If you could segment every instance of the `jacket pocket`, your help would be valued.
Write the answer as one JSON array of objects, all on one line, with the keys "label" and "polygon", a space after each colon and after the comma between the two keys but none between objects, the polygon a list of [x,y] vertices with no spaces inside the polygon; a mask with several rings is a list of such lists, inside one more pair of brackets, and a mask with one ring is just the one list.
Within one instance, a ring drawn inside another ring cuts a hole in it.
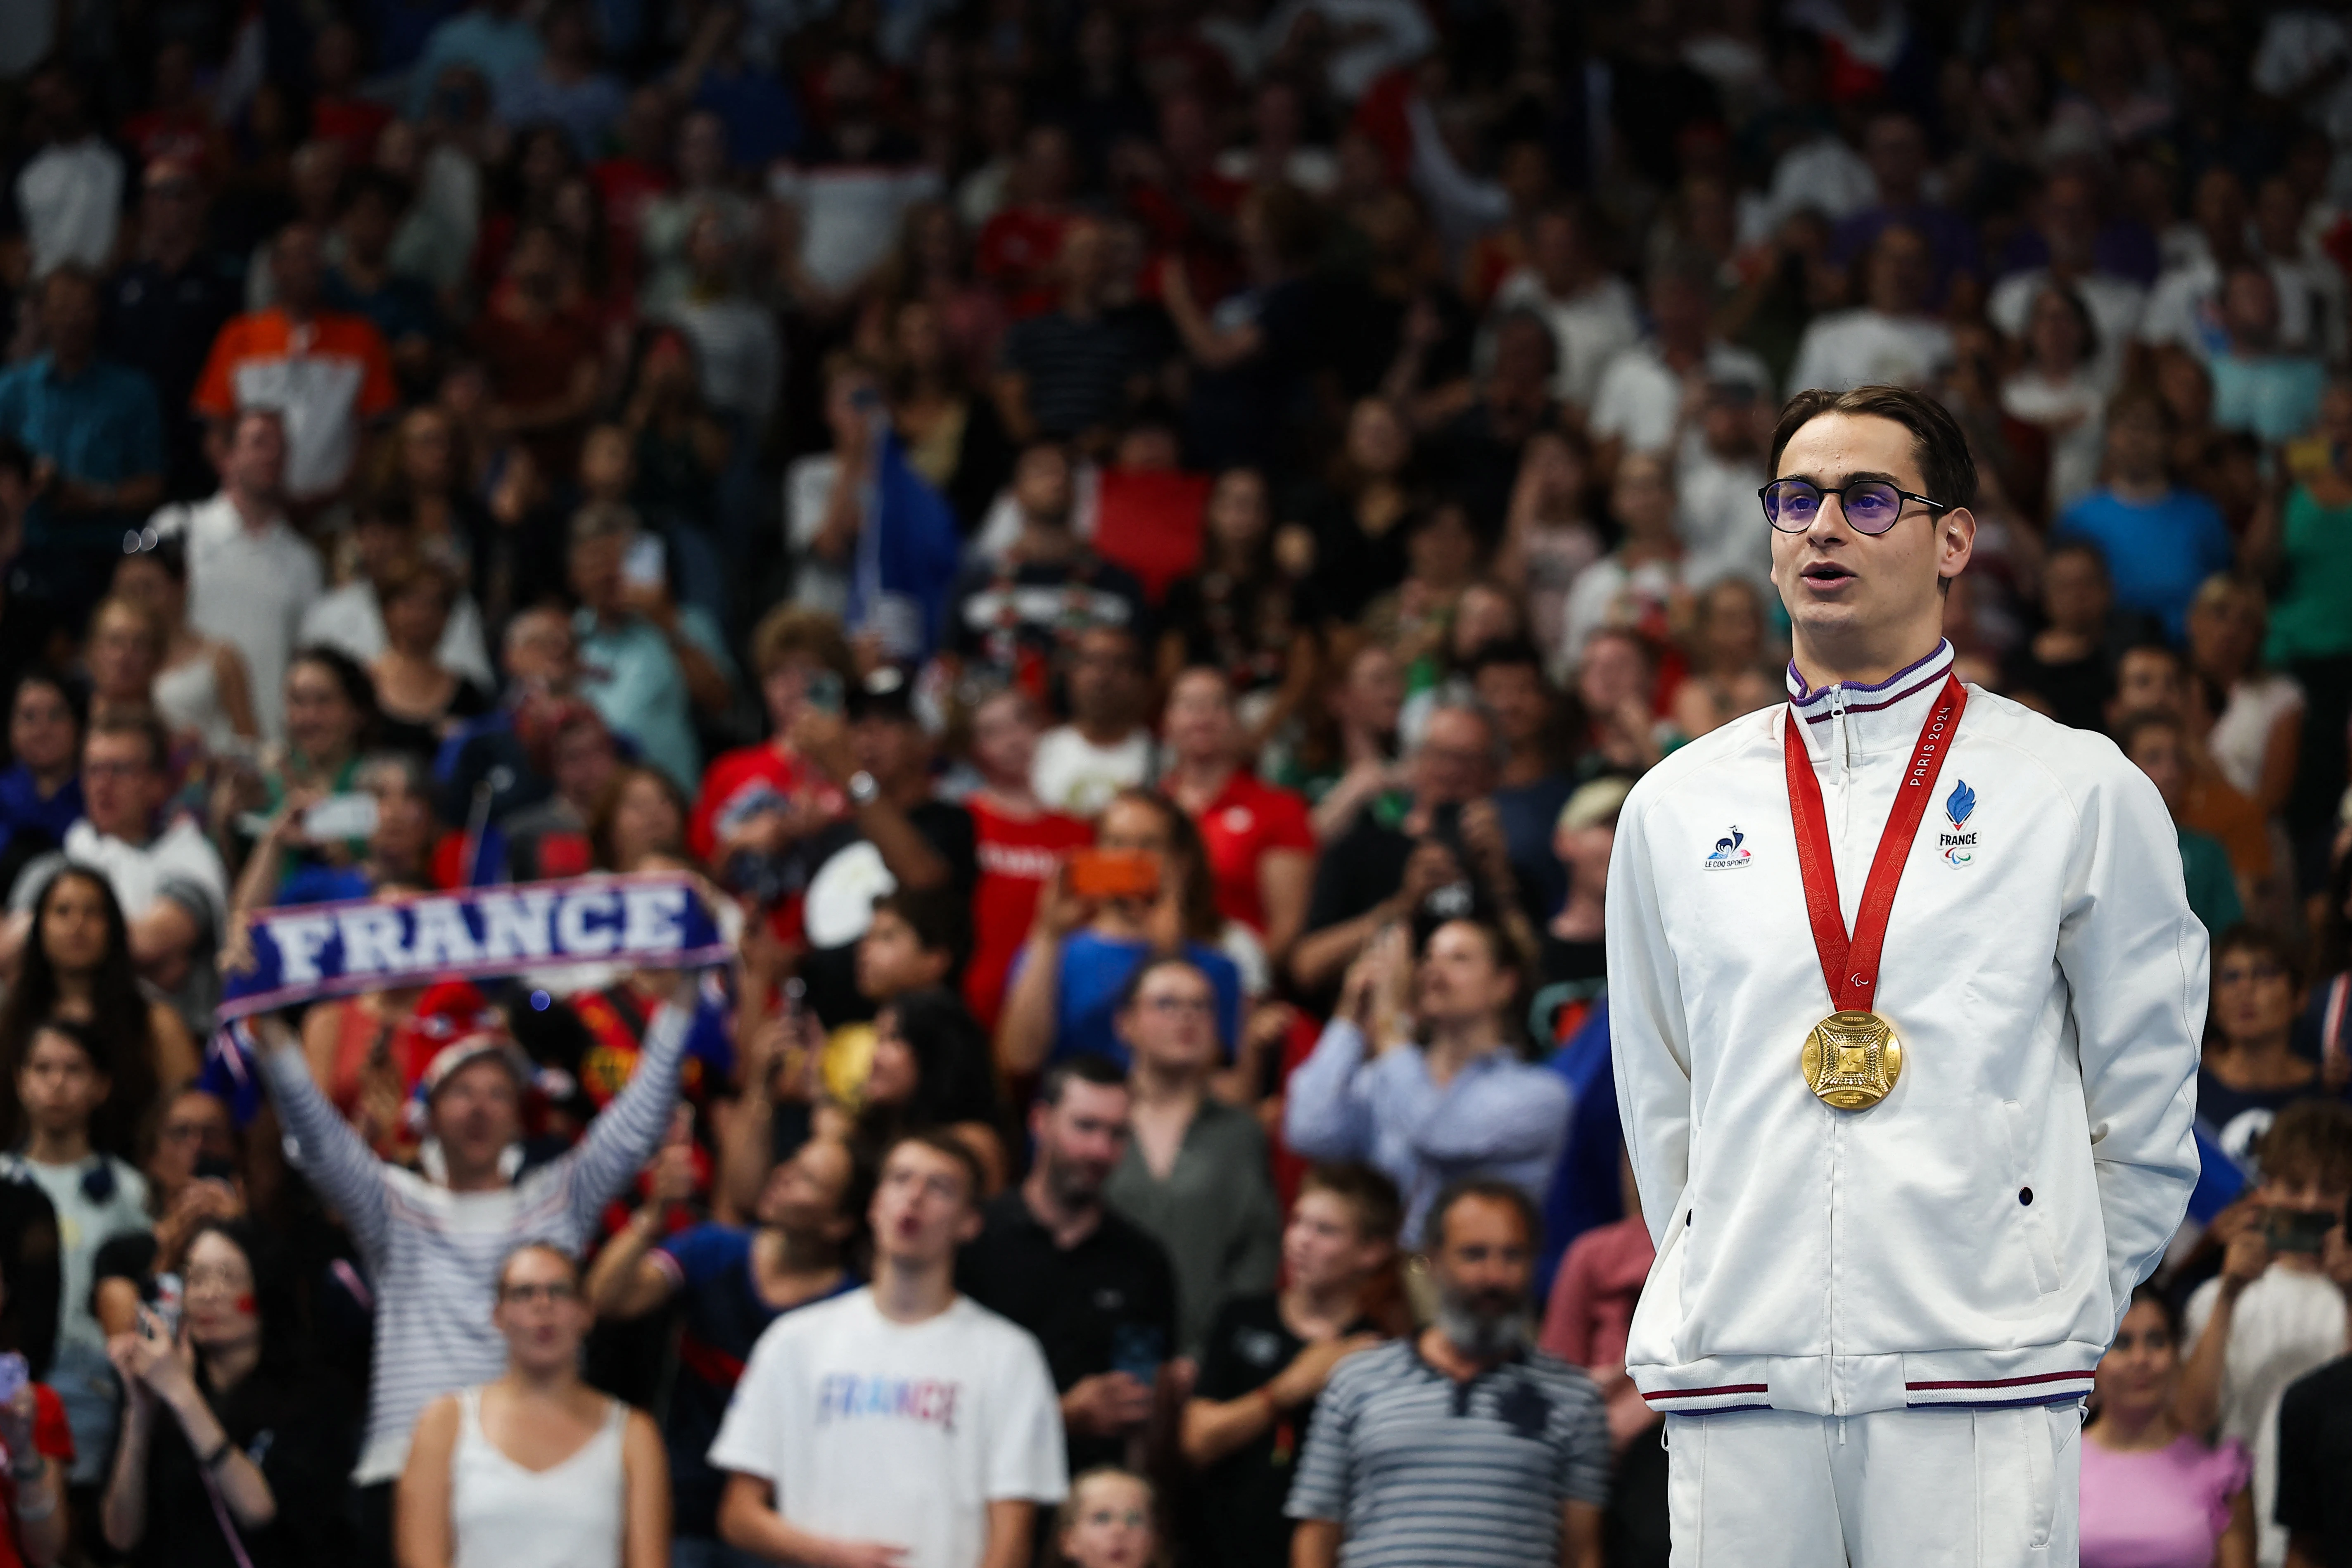
[{"label": "jacket pocket", "polygon": [[2059,1289],[2061,1279],[2055,1248],[2052,1241],[2046,1210],[2036,1208],[2032,1187],[2025,1109],[2014,1100],[2002,1101],[2002,1121],[2010,1157],[2009,1173],[2014,1190],[2014,1231],[2028,1254],[2037,1291],[2044,1296]]}]

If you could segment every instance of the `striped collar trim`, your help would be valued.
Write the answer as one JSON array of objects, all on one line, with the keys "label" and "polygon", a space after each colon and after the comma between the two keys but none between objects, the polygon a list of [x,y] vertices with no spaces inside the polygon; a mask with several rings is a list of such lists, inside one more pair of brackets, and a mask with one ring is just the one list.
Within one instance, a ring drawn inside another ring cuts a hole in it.
[{"label": "striped collar trim", "polygon": [[1830,699],[1843,691],[1845,698],[1843,708],[1849,714],[1874,712],[1894,706],[1924,689],[1941,681],[1953,665],[1954,652],[1948,641],[1940,639],[1935,651],[1875,684],[1833,683],[1817,688],[1809,686],[1792,659],[1786,677],[1791,708],[1811,722],[1822,722],[1833,716]]}]

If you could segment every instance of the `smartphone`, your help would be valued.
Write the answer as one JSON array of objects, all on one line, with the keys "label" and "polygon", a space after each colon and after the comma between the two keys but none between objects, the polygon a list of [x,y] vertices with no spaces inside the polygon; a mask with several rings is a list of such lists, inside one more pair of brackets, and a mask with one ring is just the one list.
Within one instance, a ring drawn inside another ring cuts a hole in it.
[{"label": "smartphone", "polygon": [[378,804],[374,795],[364,793],[344,793],[327,796],[310,807],[303,816],[303,830],[312,840],[320,842],[367,838],[374,833],[378,820]]},{"label": "smartphone", "polygon": [[21,1353],[12,1352],[0,1353],[0,1405],[13,1400],[29,1379],[29,1370],[27,1361]]},{"label": "smartphone", "polygon": [[1071,892],[1087,899],[1146,900],[1157,897],[1160,890],[1160,868],[1156,857],[1145,852],[1084,848],[1075,852],[1069,862],[1068,886]]},{"label": "smartphone", "polygon": [[666,569],[663,542],[657,534],[640,533],[634,541],[623,561],[622,573],[624,583],[632,589],[662,589],[666,584]]},{"label": "smartphone", "polygon": [[819,711],[831,714],[839,714],[844,710],[845,695],[843,679],[837,672],[829,669],[816,671],[808,678],[805,689],[805,699],[810,707]]},{"label": "smartphone", "polygon": [[1110,1371],[1125,1373],[1147,1384],[1152,1384],[1165,1357],[1161,1331],[1155,1327],[1133,1324],[1119,1324],[1113,1330]]},{"label": "smartphone", "polygon": [[2286,1253],[2319,1254],[2323,1249],[2325,1237],[2339,1223],[2339,1215],[2328,1210],[2313,1211],[2274,1207],[2268,1209],[2264,1223],[2264,1237],[2273,1250]]},{"label": "smartphone", "polygon": [[1431,816],[1431,835],[1451,844],[1459,842],[1464,813],[1463,804],[1457,802],[1445,802],[1433,807]]},{"label": "smartphone", "polygon": [[234,1182],[236,1173],[232,1163],[216,1155],[200,1155],[194,1163],[193,1173],[197,1180],[213,1180],[227,1183]]}]

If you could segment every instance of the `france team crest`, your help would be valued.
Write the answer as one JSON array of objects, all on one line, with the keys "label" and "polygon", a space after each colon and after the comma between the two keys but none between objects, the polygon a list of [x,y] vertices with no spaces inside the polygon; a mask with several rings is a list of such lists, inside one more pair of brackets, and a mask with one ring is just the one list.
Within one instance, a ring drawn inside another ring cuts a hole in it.
[{"label": "france team crest", "polygon": [[1951,867],[1963,867],[1972,862],[1979,834],[1960,831],[1977,807],[1977,795],[1965,781],[1957,782],[1944,802],[1944,809],[1954,831],[1938,835],[1942,857]]}]

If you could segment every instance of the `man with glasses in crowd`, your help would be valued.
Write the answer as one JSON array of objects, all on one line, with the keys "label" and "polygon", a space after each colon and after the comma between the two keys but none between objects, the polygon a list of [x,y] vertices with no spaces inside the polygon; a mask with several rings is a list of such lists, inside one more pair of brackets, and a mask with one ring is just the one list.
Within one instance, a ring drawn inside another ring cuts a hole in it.
[{"label": "man with glasses in crowd", "polygon": [[1939,404],[1905,389],[1801,392],[1781,414],[1762,499],[1778,586],[1793,624],[1789,704],[1738,719],[1676,752],[1636,784],[1622,813],[1606,908],[1612,1042],[1627,1144],[1659,1257],[1631,1326],[1627,1370],[1667,1424],[1676,1546],[1738,1540],[1745,1563],[2026,1563],[2074,1557],[2081,1402],[2135,1287],[2154,1268],[2180,1218],[2198,1169],[2190,1128],[2207,986],[2205,933],[2189,910],[2163,800],[2111,743],[1958,682],[1941,631],[1944,592],[1971,559],[1976,472],[1961,430]]}]

